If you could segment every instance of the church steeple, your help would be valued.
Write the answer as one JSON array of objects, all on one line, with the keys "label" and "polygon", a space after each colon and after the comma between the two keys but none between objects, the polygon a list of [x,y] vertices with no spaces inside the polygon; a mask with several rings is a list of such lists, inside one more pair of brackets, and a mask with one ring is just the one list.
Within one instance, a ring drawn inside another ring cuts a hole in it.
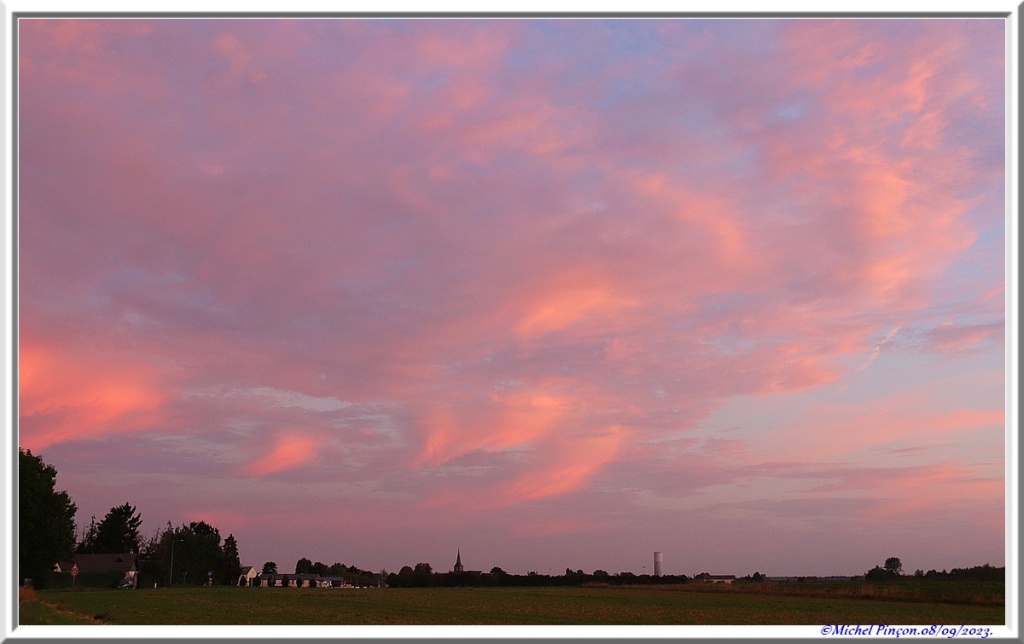
[{"label": "church steeple", "polygon": [[465,570],[461,561],[461,552],[460,547],[457,552],[457,558],[456,562],[454,566],[454,573],[461,573]]}]

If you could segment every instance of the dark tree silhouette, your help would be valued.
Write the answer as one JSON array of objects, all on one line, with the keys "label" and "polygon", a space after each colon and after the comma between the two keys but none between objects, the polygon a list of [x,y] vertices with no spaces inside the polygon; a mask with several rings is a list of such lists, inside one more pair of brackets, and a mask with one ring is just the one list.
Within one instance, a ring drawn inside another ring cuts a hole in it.
[{"label": "dark tree silhouette", "polygon": [[241,573],[241,566],[237,543],[232,533],[225,538],[222,549],[223,581],[224,585],[235,585]]},{"label": "dark tree silhouette", "polygon": [[81,553],[114,553],[139,552],[141,543],[139,528],[142,522],[141,517],[135,507],[127,503],[111,508],[99,524],[91,523],[90,528],[77,550]]},{"label": "dark tree silhouette", "polygon": [[204,522],[200,521],[174,528],[168,523],[155,548],[147,544],[147,553],[153,553],[143,563],[143,572],[154,575],[174,585],[183,584],[194,585],[205,584],[211,572],[213,581],[225,578],[225,558],[218,529]]},{"label": "dark tree silhouette", "polygon": [[51,571],[57,562],[72,555],[75,544],[75,526],[74,517],[78,509],[66,492],[55,490],[57,472],[54,467],[45,463],[40,456],[33,455],[30,450],[19,450],[19,512],[18,516],[19,536],[18,569],[19,583],[23,583],[25,578],[32,578],[35,585],[42,586],[44,573]]},{"label": "dark tree silhouette", "polygon": [[92,514],[89,526],[86,531],[86,532],[81,541],[77,544],[75,552],[78,553],[88,553],[95,552],[94,548],[97,540],[98,532],[98,525],[96,521],[96,516]]}]

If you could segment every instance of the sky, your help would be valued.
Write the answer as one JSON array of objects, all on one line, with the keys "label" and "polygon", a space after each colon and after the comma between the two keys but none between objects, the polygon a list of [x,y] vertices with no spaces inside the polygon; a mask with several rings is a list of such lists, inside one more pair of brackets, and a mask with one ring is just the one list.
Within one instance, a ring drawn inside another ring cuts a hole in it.
[{"label": "sky", "polygon": [[856,575],[898,555],[907,571],[1004,564],[1005,312],[1004,22],[1000,19],[21,19],[17,23],[18,441],[58,469],[58,485],[77,502],[79,528],[127,501],[140,510],[146,539],[167,525],[203,520],[236,537],[244,566],[274,561],[285,571],[299,558],[393,571],[422,562],[450,571],[458,550],[467,569],[560,574],[566,570],[653,573],[653,552],[663,552],[665,574]]}]

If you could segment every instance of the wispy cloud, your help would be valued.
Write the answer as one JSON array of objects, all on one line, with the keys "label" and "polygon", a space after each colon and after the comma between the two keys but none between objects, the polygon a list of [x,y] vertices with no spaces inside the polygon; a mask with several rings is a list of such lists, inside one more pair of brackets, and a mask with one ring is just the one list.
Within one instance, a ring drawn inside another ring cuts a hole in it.
[{"label": "wispy cloud", "polygon": [[[260,505],[276,516],[292,513],[299,485],[323,485],[321,493],[373,526],[428,525],[440,544],[460,525],[513,529],[539,537],[616,528],[604,541],[620,543],[641,517],[667,536],[680,527],[657,512],[669,507],[753,517],[747,503],[811,512],[818,502],[806,472],[832,465],[854,473],[914,460],[901,482],[919,488],[934,471],[945,489],[976,475],[972,491],[996,499],[990,455],[1002,447],[1003,293],[1003,26],[1001,20],[430,20],[22,20],[19,24],[19,441],[63,456],[88,446],[89,461],[64,460],[59,469],[95,481],[120,444],[154,473],[188,452],[190,468],[210,477],[227,468],[249,483],[208,499],[210,517]],[[367,558],[382,557],[385,538],[352,540]],[[735,401],[753,401],[722,430],[710,429]],[[896,493],[894,488],[855,493],[866,509]],[[914,499],[937,512],[963,498]],[[901,527],[911,533],[925,524],[910,518]],[[943,399],[927,387],[942,378]]]},{"label": "wispy cloud", "polygon": [[315,456],[315,448],[318,442],[317,438],[305,435],[300,432],[295,432],[279,436],[275,441],[272,450],[262,458],[245,467],[246,472],[258,475],[266,475],[292,468],[305,463]]}]

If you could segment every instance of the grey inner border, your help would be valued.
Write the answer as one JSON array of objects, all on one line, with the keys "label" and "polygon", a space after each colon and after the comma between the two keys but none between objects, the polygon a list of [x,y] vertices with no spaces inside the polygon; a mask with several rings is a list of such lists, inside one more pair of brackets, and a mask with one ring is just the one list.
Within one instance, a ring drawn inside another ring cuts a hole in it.
[{"label": "grey inner border", "polygon": [[[1011,12],[904,12],[882,13],[859,12],[583,12],[366,12],[219,12],[199,13],[177,12],[16,12],[11,14],[11,57],[10,68],[12,124],[10,134],[12,147],[11,166],[11,233],[12,246],[10,287],[12,327],[11,419],[12,435],[9,490],[12,507],[16,507],[19,497],[17,468],[18,437],[18,165],[18,21],[23,18],[128,18],[147,19],[170,18],[221,19],[325,19],[338,18],[371,19],[575,19],[611,18],[615,19],[750,18],[775,19],[786,18],[872,18],[887,19],[910,18],[1010,18]],[[18,512],[12,512],[12,536],[8,542],[11,560],[17,567],[18,537]],[[187,644],[193,642],[215,642],[241,637],[205,638],[153,638],[169,644]],[[347,641],[374,643],[417,641],[424,638],[353,638]],[[56,644],[75,640],[56,638],[23,638],[15,636],[3,641],[29,641],[41,644]],[[567,638],[502,638],[508,643],[563,642]],[[1016,63],[1017,89],[1023,84],[1024,53],[1019,48]],[[1020,593],[1006,592],[1007,602],[1017,601],[1018,617],[1024,612]],[[1017,35],[1024,33],[1024,3],[1017,10]],[[1024,241],[1020,225],[1020,213],[1007,212],[1006,217],[1017,215],[1017,251]],[[11,613],[17,626],[18,600],[16,591],[11,598]],[[1011,151],[1007,149],[1007,188],[1013,172]],[[761,639],[728,639],[716,638],[708,642],[757,642]],[[1018,188],[1024,181],[1024,168],[1017,166],[1015,176]],[[1016,134],[1016,150],[1024,149],[1024,136],[1019,130]],[[1017,464],[1024,462],[1024,449],[1018,440]],[[1006,118],[1007,136],[1009,140],[1012,121],[1007,108]],[[1001,638],[987,641],[1024,642],[1023,638]],[[1009,276],[1015,289],[1020,281],[1020,273]],[[17,574],[12,581],[4,575],[3,583],[15,582],[9,588],[17,588]],[[1016,395],[1020,401],[1021,384],[1018,376]],[[286,641],[299,638],[265,639],[259,641]],[[89,637],[93,641],[108,641],[103,638]],[[1022,507],[1017,498],[1018,517]],[[847,638],[836,639],[828,641],[852,641]],[[1017,359],[1019,366],[1021,354],[1018,346]],[[1011,202],[1007,192],[1007,208]],[[1019,339],[1021,327],[1017,319]]]}]

